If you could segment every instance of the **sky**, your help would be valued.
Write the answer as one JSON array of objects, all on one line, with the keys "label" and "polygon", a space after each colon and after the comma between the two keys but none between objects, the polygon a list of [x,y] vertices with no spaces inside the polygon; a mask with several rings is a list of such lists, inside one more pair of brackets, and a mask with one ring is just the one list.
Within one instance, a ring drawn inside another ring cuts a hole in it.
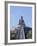
[{"label": "sky", "polygon": [[10,27],[13,28],[11,27],[16,27],[18,25],[19,21],[19,20],[21,17],[22,15],[24,20],[24,21],[27,27],[32,27],[32,7],[28,7],[24,6],[26,7],[22,6],[24,7],[20,6],[10,6]]}]

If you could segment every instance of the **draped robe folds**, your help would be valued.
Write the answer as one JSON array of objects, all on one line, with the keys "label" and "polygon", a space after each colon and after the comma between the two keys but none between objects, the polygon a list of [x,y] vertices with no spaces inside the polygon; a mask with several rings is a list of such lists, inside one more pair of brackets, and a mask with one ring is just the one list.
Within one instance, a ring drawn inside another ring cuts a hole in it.
[{"label": "draped robe folds", "polygon": [[20,32],[20,39],[25,39],[24,29],[25,28],[21,27]]},{"label": "draped robe folds", "polygon": [[25,39],[25,35],[23,26],[20,25],[19,30],[18,28],[16,38],[19,39]]}]

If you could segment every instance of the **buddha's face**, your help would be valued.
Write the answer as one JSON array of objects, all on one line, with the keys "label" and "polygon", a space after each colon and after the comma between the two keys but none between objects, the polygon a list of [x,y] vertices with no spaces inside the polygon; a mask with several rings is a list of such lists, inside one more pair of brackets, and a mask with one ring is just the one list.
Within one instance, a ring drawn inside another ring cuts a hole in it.
[{"label": "buddha's face", "polygon": [[23,20],[23,16],[21,16],[22,21]]}]

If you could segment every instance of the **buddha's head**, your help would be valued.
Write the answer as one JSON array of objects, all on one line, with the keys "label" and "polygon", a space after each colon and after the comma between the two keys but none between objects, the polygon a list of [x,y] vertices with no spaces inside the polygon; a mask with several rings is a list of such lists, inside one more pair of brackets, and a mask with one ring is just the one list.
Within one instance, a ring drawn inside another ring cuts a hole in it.
[{"label": "buddha's head", "polygon": [[21,20],[23,20],[23,16],[21,16]]}]

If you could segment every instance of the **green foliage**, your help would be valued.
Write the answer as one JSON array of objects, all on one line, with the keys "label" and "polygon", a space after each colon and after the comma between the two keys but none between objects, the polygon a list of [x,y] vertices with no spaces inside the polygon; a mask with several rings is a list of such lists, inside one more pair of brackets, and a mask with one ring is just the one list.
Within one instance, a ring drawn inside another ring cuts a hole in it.
[{"label": "green foliage", "polygon": [[27,38],[30,39],[32,39],[32,32],[30,30],[27,34]]}]

